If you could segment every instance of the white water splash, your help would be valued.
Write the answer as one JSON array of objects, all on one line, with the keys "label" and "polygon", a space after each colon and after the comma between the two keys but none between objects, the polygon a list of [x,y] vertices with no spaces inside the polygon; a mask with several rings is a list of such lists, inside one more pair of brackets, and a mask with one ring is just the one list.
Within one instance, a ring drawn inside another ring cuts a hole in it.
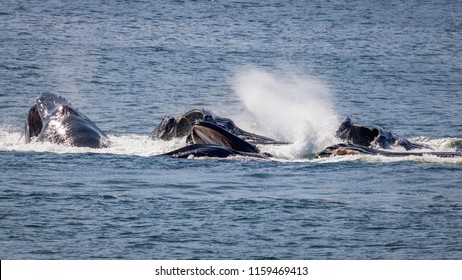
[{"label": "white water splash", "polygon": [[286,73],[282,75],[273,74],[266,71],[255,69],[249,69],[238,74],[234,82],[234,90],[249,112],[255,117],[261,130],[268,135],[281,140],[292,141],[294,145],[269,147],[271,153],[277,156],[289,158],[297,158],[310,156],[328,146],[336,143],[335,132],[340,122],[333,108],[330,91],[327,86],[317,78],[305,75],[291,75]]}]

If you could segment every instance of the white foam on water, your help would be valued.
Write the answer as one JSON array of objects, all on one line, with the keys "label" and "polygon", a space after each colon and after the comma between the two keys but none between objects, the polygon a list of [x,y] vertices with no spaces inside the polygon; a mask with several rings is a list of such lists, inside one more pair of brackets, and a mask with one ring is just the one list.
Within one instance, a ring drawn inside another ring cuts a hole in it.
[{"label": "white foam on water", "polygon": [[111,140],[111,144],[108,148],[97,149],[76,147],[54,144],[46,142],[33,142],[26,144],[20,132],[16,132],[0,131],[0,151],[29,152],[39,152],[64,153],[99,153],[124,155],[143,156],[149,156],[156,155],[171,151],[180,147],[184,146],[184,139],[178,139],[170,141],[157,141],[150,139],[148,135],[137,135],[133,134],[121,135],[107,135]]},{"label": "white foam on water", "polygon": [[[60,154],[69,153],[81,153],[110,154],[147,157],[164,153],[169,152],[175,149],[185,146],[185,139],[177,139],[170,141],[159,141],[150,139],[148,135],[138,135],[134,134],[120,135],[108,135],[111,140],[111,146],[107,148],[97,149],[72,147],[44,142],[33,142],[26,144],[20,132],[8,130],[3,127],[0,130],[0,151],[5,152],[48,152]],[[403,162],[408,161],[425,163],[440,164],[462,165],[462,157],[448,158],[444,158],[430,155],[418,156],[389,157],[377,155],[353,155],[337,156],[325,158],[301,157],[292,158],[294,150],[299,147],[295,144],[291,145],[273,146],[273,148],[265,149],[265,151],[271,151],[275,157],[269,160],[288,162],[302,162],[333,163],[353,161],[374,163]],[[420,137],[411,140],[418,143],[427,145],[431,147],[428,151],[445,151],[450,152],[456,150],[455,146],[460,148],[462,141],[460,138],[451,138],[431,139]],[[246,160],[245,158],[239,157],[235,159]],[[273,152],[277,151],[279,155]],[[287,151],[288,155],[283,153]]]},{"label": "white foam on water", "polygon": [[411,142],[427,146],[432,149],[438,151],[449,152],[457,150],[462,150],[462,139],[460,138],[449,137],[447,138],[441,138],[433,139],[426,137],[414,137],[416,138],[411,138],[409,139]]},{"label": "white foam on water", "polygon": [[106,153],[142,156],[149,156],[156,155],[168,152],[184,146],[185,139],[177,139],[170,141],[157,141],[152,139],[147,135],[141,135],[129,134],[127,135],[108,135],[112,143],[110,147],[102,149],[100,149]]},{"label": "white foam on water", "polygon": [[[462,165],[462,157],[441,157],[429,154],[424,154],[421,156],[415,155],[392,157],[381,155],[368,155],[360,154],[358,155],[350,155],[334,156],[323,158],[317,158],[312,160],[313,162],[322,163],[331,163],[353,161],[371,163],[381,163],[404,162],[413,162],[448,165]],[[410,139],[410,140],[415,143],[426,145],[428,148],[416,150],[414,152],[455,152],[461,150],[454,148],[462,144],[462,139],[458,138],[448,138],[432,139],[421,137]],[[398,148],[390,150],[397,152],[406,152],[404,149]]]}]

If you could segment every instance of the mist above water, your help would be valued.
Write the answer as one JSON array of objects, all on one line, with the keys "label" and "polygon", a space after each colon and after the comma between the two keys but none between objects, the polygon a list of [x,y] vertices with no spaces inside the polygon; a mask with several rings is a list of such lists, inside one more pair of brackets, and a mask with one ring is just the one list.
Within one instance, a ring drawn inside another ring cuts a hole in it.
[{"label": "mist above water", "polygon": [[311,155],[336,142],[335,137],[335,132],[340,122],[334,109],[331,94],[326,84],[317,78],[312,76],[286,72],[282,74],[277,74],[253,68],[243,71],[237,74],[234,81],[234,90],[248,111],[252,114],[261,130],[268,135],[281,140],[292,141],[294,145],[274,147],[271,152],[290,157],[303,157]]}]

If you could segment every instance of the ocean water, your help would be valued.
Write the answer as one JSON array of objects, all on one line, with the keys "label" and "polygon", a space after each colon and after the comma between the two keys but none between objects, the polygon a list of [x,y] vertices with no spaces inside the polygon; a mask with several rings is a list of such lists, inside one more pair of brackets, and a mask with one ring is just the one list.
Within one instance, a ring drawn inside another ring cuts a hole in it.
[{"label": "ocean water", "polygon": [[[0,0],[0,259],[462,259],[462,158],[442,159],[431,156],[392,158],[377,156],[352,156],[318,159],[313,156],[325,147],[338,142],[333,133],[347,115],[359,124],[384,126],[399,135],[444,151],[462,150],[462,7],[458,1],[249,1],[83,1],[18,1]],[[183,140],[157,141],[149,139],[149,134],[166,114],[177,116],[193,108],[206,108],[221,116],[230,117],[243,129],[295,143],[287,146],[264,147],[274,158],[265,161],[245,158],[221,159],[174,159],[156,156],[184,145]],[[38,95],[44,91],[62,95],[106,132],[113,142],[111,147],[97,150],[38,143],[25,144],[22,134],[26,114]]]}]

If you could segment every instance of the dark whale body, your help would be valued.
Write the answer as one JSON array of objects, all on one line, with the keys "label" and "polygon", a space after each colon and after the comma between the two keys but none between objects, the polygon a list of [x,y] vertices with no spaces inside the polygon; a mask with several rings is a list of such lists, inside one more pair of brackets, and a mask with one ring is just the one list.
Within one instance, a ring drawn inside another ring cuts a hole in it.
[{"label": "dark whale body", "polygon": [[178,158],[199,157],[226,158],[232,156],[240,156],[262,158],[266,158],[266,156],[262,154],[256,153],[243,152],[235,150],[231,148],[223,146],[211,144],[192,144],[182,148],[163,154],[164,156],[168,156]]},{"label": "dark whale body", "polygon": [[270,156],[259,152],[258,148],[237,136],[217,125],[209,122],[195,122],[192,126],[189,134],[187,138],[187,142],[189,145],[162,155],[180,158],[186,158],[191,156],[196,157],[212,157],[223,158],[231,156],[242,156],[264,158]]},{"label": "dark whale body", "polygon": [[[377,127],[370,128],[352,123],[350,118],[347,118],[340,126],[336,133],[337,137],[347,142],[346,143],[342,143],[325,148],[324,150],[317,154],[317,157],[325,157],[343,155],[355,155],[359,154],[372,155],[378,155],[390,157],[417,156],[432,155],[440,157],[462,157],[462,152],[452,152],[432,151],[430,147],[410,142],[409,140],[400,137],[393,134],[389,131],[381,127],[375,126]],[[394,151],[390,149],[396,147],[406,150],[404,151]]]},{"label": "dark whale body", "polygon": [[110,143],[109,139],[91,120],[74,108],[71,105],[64,97],[49,93],[39,95],[35,103],[30,109],[27,115],[25,126],[25,142],[28,143],[32,141],[41,141],[78,147],[100,148],[107,147]]},{"label": "dark whale body", "polygon": [[271,156],[260,152],[256,145],[279,144],[288,144],[288,142],[278,141],[268,137],[248,132],[236,126],[231,119],[218,116],[210,111],[203,109],[193,109],[176,118],[169,116],[165,116],[158,126],[151,132],[151,138],[157,140],[170,140],[176,138],[182,138],[186,137],[186,142],[187,146],[162,155],[174,157],[216,157],[220,158],[240,155],[242,156],[264,158]]},{"label": "dark whale body", "polygon": [[341,139],[346,141],[347,143],[360,145],[368,147],[373,147],[377,148],[386,149],[393,147],[401,147],[407,150],[426,148],[428,147],[414,143],[410,142],[409,140],[400,137],[393,134],[389,131],[382,127],[377,126],[370,128],[357,124],[353,124],[350,118],[346,118],[346,119],[340,126],[336,133],[336,136]]}]

